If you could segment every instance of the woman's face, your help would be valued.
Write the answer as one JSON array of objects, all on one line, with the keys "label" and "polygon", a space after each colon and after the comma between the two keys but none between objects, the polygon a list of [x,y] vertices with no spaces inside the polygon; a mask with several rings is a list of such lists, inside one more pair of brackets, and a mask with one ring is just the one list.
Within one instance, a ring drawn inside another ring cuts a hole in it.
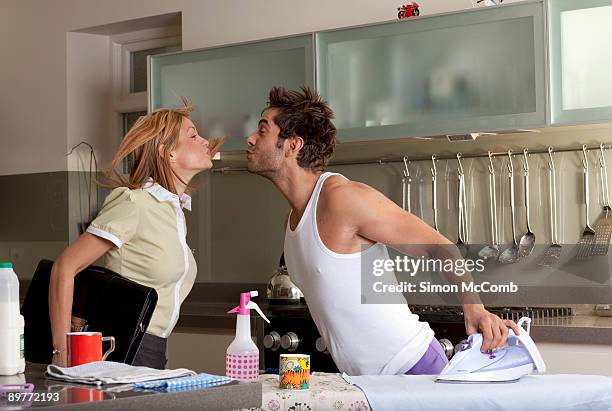
[{"label": "woman's face", "polygon": [[192,176],[201,171],[212,168],[212,163],[211,154],[209,148],[209,141],[199,136],[197,131],[192,121],[187,117],[183,117],[179,136],[176,147],[172,151],[172,166],[177,173],[182,176]]}]

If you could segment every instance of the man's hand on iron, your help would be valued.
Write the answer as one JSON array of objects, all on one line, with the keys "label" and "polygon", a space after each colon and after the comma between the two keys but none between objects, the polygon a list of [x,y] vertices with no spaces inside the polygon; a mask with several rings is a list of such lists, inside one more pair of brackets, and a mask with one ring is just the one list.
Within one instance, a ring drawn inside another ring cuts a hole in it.
[{"label": "man's hand on iron", "polygon": [[482,304],[467,304],[463,306],[466,333],[469,335],[479,332],[483,334],[483,341],[481,349],[482,353],[496,351],[502,348],[506,343],[508,335],[508,328],[512,328],[516,335],[520,334],[520,328],[513,320],[503,320],[498,316],[487,311]]}]

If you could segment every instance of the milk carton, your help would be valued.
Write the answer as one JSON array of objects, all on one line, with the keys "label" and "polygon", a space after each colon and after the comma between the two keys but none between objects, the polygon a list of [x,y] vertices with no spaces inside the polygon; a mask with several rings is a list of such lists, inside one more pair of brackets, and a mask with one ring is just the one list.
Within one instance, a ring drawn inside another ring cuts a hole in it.
[{"label": "milk carton", "polygon": [[24,348],[24,317],[20,314],[19,293],[19,282],[17,276],[13,270],[12,263],[0,262],[0,375],[12,375],[23,373],[25,369]]}]

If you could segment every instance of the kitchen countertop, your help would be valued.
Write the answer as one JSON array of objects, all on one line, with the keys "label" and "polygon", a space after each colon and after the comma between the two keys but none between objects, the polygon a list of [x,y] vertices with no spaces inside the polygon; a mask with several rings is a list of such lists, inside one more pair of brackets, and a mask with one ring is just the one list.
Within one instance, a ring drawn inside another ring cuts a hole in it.
[{"label": "kitchen countertop", "polygon": [[[531,334],[537,341],[547,342],[568,343],[612,344],[612,317],[604,317],[588,314],[581,314],[572,316],[534,319],[532,323]],[[196,328],[235,329],[235,315],[226,313],[233,307],[231,303],[215,303],[185,302],[181,309],[181,313],[177,327],[177,332],[182,327]],[[258,303],[265,313],[267,304],[263,301]],[[253,327],[259,317],[255,315],[251,317]]]},{"label": "kitchen countertop", "polygon": [[235,381],[223,385],[206,388],[194,388],[187,391],[176,392],[159,392],[151,390],[113,392],[112,386],[105,386],[101,389],[91,385],[69,383],[44,378],[45,365],[27,363],[25,374],[8,377],[0,377],[0,384],[18,384],[31,383],[35,385],[34,396],[29,397],[35,401],[21,403],[8,403],[6,399],[0,399],[0,410],[10,405],[9,409],[23,409],[33,407],[44,407],[48,409],[89,410],[162,410],[175,409],[188,410],[192,409],[225,410],[255,407],[261,406],[262,392],[262,383],[239,383]]}]

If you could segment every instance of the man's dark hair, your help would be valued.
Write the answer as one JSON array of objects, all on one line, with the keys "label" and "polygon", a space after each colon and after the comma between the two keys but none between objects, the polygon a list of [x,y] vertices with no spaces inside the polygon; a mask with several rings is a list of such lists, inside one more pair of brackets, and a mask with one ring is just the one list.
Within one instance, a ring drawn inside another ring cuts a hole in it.
[{"label": "man's dark hair", "polygon": [[304,145],[297,155],[298,166],[316,171],[323,171],[333,155],[336,144],[336,129],[332,122],[333,112],[326,101],[322,100],[316,92],[308,87],[301,87],[301,91],[293,90],[287,90],[282,87],[275,87],[270,90],[267,110],[273,108],[279,110],[273,121],[280,127],[279,135],[280,143],[287,138],[298,136],[303,139]]}]

